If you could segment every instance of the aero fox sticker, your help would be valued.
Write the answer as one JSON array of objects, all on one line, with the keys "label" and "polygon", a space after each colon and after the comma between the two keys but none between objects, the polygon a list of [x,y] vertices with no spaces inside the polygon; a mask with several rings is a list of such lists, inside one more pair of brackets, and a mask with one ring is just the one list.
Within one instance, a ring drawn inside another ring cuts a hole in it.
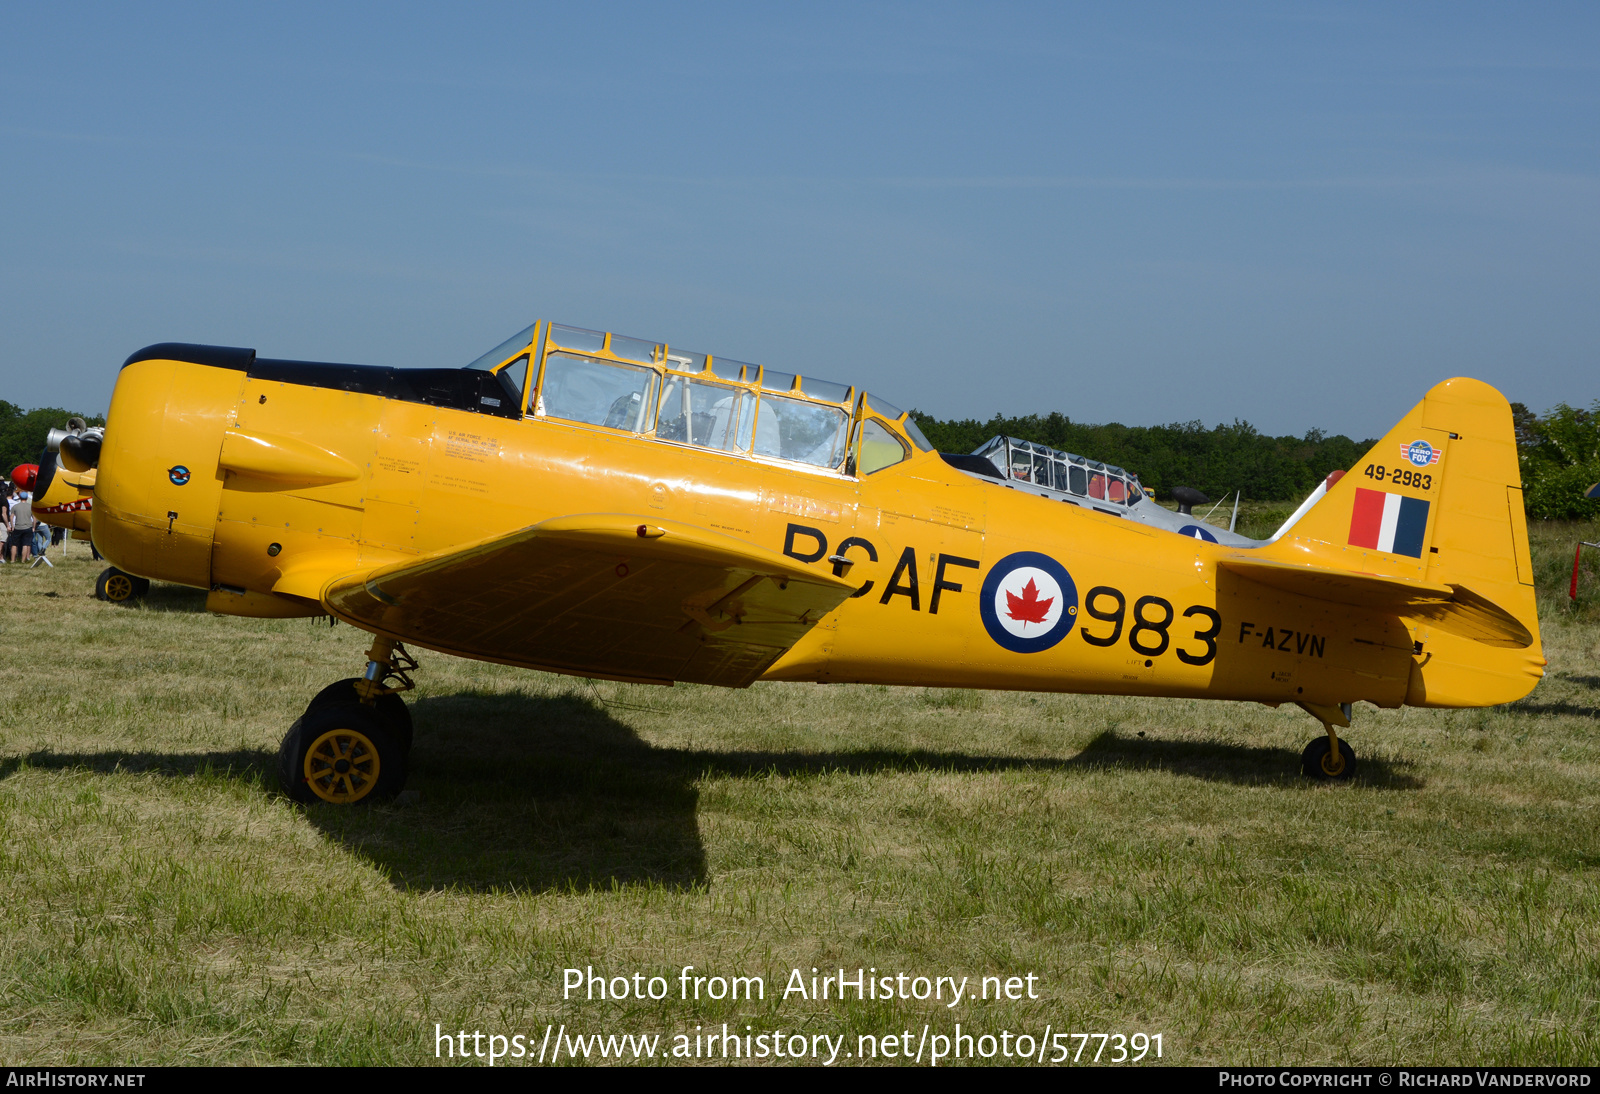
[{"label": "aero fox sticker", "polygon": [[1408,444],[1404,443],[1399,444],[1401,455],[1417,467],[1424,467],[1433,465],[1439,462],[1441,450],[1435,448],[1426,441],[1419,439]]}]

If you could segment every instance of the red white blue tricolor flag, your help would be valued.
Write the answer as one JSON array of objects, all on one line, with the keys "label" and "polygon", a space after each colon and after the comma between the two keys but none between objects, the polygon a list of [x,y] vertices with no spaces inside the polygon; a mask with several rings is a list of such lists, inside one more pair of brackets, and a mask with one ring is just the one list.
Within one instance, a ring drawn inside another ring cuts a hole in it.
[{"label": "red white blue tricolor flag", "polygon": [[1350,545],[1421,558],[1430,505],[1429,501],[1386,492],[1357,488],[1348,541]]}]

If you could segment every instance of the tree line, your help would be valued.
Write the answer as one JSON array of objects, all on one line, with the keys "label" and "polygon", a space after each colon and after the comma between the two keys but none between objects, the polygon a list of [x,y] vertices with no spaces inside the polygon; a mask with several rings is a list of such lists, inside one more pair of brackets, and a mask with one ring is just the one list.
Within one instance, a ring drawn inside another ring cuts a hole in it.
[{"label": "tree line", "polygon": [[[1169,497],[1173,486],[1194,486],[1217,500],[1238,489],[1245,498],[1260,501],[1300,500],[1333,469],[1349,470],[1376,442],[1375,438],[1358,441],[1312,429],[1302,437],[1265,435],[1243,420],[1208,428],[1198,421],[1155,426],[1095,425],[1073,422],[1060,412],[1009,418],[997,414],[985,423],[972,419],[942,421],[913,410],[917,423],[937,449],[949,452],[970,452],[998,433],[1029,440],[1134,470],[1157,497]],[[1600,482],[1600,403],[1599,399],[1586,410],[1561,403],[1540,416],[1521,403],[1511,404],[1527,513],[1533,519],[1582,519],[1600,516],[1600,503],[1582,496],[1589,486]]]},{"label": "tree line", "polygon": [[45,446],[49,429],[64,428],[71,417],[82,417],[88,425],[104,425],[104,417],[87,415],[58,408],[40,408],[26,410],[5,400],[0,400],[0,477],[9,479],[14,468],[21,464],[36,463]]},{"label": "tree line", "polygon": [[973,419],[942,421],[913,410],[918,425],[938,450],[955,453],[970,452],[998,433],[1029,440],[1137,472],[1143,485],[1158,497],[1167,497],[1175,486],[1195,487],[1217,500],[1239,489],[1245,498],[1260,501],[1299,500],[1333,470],[1348,470],[1376,441],[1358,441],[1312,429],[1303,436],[1268,436],[1243,420],[1208,428],[1200,421],[1153,426],[1128,426],[1117,423],[1095,425],[1073,422],[1060,412],[1009,418],[998,415],[983,423]]},{"label": "tree line", "polygon": [[1525,506],[1529,516],[1536,519],[1584,519],[1600,515],[1600,502],[1584,499],[1583,494],[1590,485],[1600,482],[1600,399],[1585,410],[1560,403],[1540,417],[1519,402],[1511,404],[1522,472]]}]

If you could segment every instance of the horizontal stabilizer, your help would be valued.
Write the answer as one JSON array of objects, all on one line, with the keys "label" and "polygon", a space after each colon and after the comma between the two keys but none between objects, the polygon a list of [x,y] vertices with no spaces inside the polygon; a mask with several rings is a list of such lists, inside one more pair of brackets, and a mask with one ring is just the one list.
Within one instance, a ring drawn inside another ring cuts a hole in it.
[{"label": "horizontal stabilizer", "polygon": [[1408,579],[1236,556],[1219,560],[1219,567],[1254,582],[1305,597],[1380,611],[1427,622],[1445,632],[1493,646],[1524,649],[1534,642],[1530,632],[1514,615],[1459,584],[1438,584]]}]

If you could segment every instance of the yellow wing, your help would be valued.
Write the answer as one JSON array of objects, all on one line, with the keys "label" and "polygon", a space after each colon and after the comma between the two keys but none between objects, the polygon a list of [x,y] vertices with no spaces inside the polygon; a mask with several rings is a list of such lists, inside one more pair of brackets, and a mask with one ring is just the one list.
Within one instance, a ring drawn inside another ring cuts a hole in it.
[{"label": "yellow wing", "polygon": [[678,681],[745,687],[855,589],[845,582],[811,571],[791,558],[737,539],[679,523],[626,515],[606,514],[558,518],[462,548],[335,579],[321,594],[325,609],[348,622],[426,648],[484,660],[590,676],[663,683]]}]

